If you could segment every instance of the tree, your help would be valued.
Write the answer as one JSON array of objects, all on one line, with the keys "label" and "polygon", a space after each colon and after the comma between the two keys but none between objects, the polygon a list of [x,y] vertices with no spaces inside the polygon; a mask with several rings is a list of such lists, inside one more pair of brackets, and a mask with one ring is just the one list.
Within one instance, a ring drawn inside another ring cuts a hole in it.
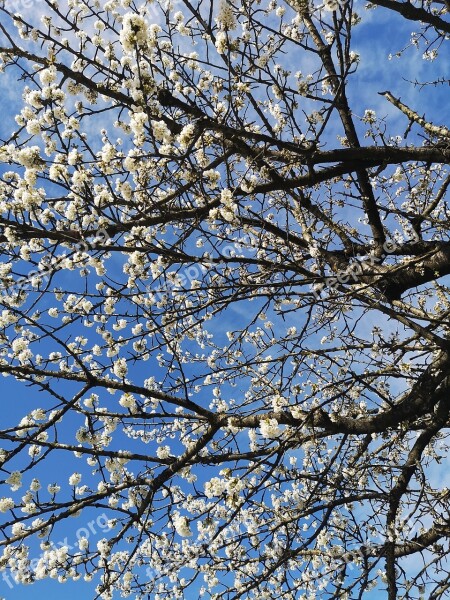
[{"label": "tree", "polygon": [[311,3],[306,0],[194,2],[46,0],[21,11],[20,2],[0,2],[0,48],[6,104],[1,127],[1,368],[9,412],[1,432],[1,568],[24,584],[45,578],[94,580],[93,597],[178,598],[358,598],[371,589],[389,599],[449,597],[450,494],[446,480],[450,379],[449,215],[445,197],[449,186],[450,132],[445,126],[446,46],[450,32],[447,0]]}]

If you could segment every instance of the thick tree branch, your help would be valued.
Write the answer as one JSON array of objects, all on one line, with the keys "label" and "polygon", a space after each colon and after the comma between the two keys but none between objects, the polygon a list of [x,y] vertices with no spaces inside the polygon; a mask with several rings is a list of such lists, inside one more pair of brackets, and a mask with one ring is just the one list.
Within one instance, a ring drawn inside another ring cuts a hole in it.
[{"label": "thick tree branch", "polygon": [[433,14],[422,8],[415,7],[411,2],[402,2],[395,0],[371,0],[371,3],[394,11],[398,13],[406,19],[414,21],[419,21],[431,25],[439,32],[450,33],[450,23],[438,16]]}]

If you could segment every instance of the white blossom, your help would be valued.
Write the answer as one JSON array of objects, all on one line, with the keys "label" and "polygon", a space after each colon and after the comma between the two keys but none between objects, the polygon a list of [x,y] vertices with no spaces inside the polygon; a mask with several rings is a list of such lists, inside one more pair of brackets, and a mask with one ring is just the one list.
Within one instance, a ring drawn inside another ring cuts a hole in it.
[{"label": "white blossom", "polygon": [[337,0],[325,0],[324,5],[325,10],[330,12],[335,11],[339,8],[339,1]]},{"label": "white blossom", "polygon": [[21,149],[17,154],[17,159],[20,164],[28,168],[38,167],[42,165],[42,160],[40,154],[40,150],[38,146],[32,146]]},{"label": "white blossom", "polygon": [[187,517],[179,515],[180,514],[175,514],[173,518],[173,522],[176,532],[182,537],[188,537],[192,536],[192,532],[190,528],[189,521]]},{"label": "white blossom", "polygon": [[81,481],[81,477],[82,477],[80,473],[74,472],[69,478],[69,485],[74,486],[79,485],[77,484]]},{"label": "white blossom", "polygon": [[11,490],[13,491],[17,491],[22,485],[22,475],[20,471],[13,471],[10,475],[6,480],[6,483],[11,486]]},{"label": "white blossom", "polygon": [[78,541],[78,546],[81,551],[82,551],[86,550],[89,546],[89,542],[87,538],[85,537],[81,537]]},{"label": "white blossom", "polygon": [[219,31],[216,36],[215,46],[216,46],[217,51],[219,54],[223,54],[226,52],[228,43],[227,33],[224,31]]},{"label": "white blossom", "polygon": [[0,500],[0,512],[4,513],[5,512],[13,508],[14,508],[15,504],[12,498],[8,498],[2,497]]},{"label": "white blossom", "polygon": [[280,428],[276,419],[272,418],[273,419],[260,419],[260,431],[262,436],[270,439],[279,437],[281,433],[281,428]]},{"label": "white blossom", "polygon": [[114,362],[113,371],[116,376],[120,378],[124,378],[126,375],[128,371],[128,369],[126,361],[124,358],[119,358]]},{"label": "white blossom", "polygon": [[120,42],[125,52],[130,52],[136,48],[134,47],[145,48],[149,37],[148,24],[143,16],[133,13],[128,13],[123,17],[122,28],[120,35]]},{"label": "white blossom", "polygon": [[181,132],[178,137],[179,144],[182,149],[186,149],[192,141],[195,130],[195,126],[191,123],[189,124],[184,126]]},{"label": "white blossom", "polygon": [[168,446],[160,446],[159,448],[158,446],[156,453],[158,458],[163,459],[165,459],[169,457],[170,455],[170,447]]}]

